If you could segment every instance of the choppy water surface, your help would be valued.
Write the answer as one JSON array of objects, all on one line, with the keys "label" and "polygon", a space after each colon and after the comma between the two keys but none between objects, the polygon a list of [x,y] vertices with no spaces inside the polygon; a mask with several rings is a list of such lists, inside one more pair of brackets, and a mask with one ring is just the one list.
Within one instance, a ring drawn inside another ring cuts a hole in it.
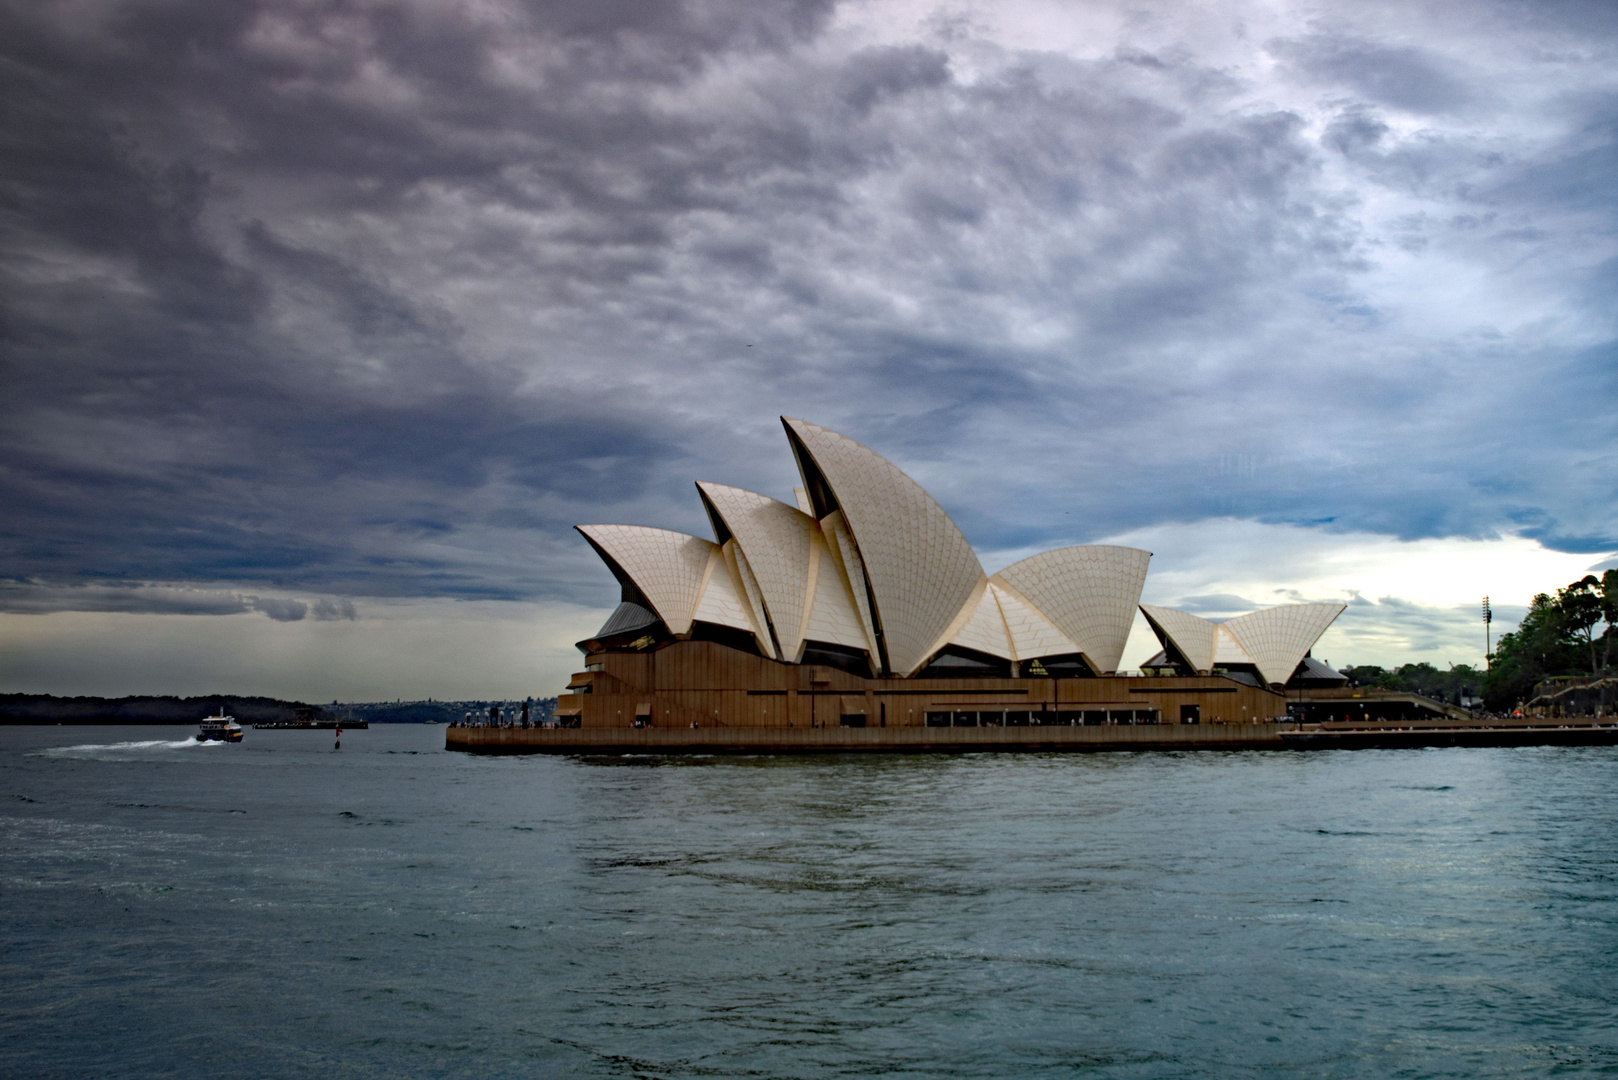
[{"label": "choppy water surface", "polygon": [[348,734],[335,754],[329,733],[250,731],[241,746],[188,744],[181,728],[0,729],[0,1055],[6,1075],[800,1077],[894,1074],[916,1077],[1536,1076],[1618,1074],[1618,753],[1609,748],[1333,752],[791,758],[495,759],[443,753],[443,728],[390,726]]}]

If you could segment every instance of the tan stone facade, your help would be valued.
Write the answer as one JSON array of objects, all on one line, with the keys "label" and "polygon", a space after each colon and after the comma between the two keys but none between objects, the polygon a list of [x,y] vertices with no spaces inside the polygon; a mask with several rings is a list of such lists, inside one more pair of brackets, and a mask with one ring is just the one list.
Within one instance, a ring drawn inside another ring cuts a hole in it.
[{"label": "tan stone facade", "polygon": [[687,640],[641,651],[593,652],[558,705],[558,717],[585,727],[649,726],[800,727],[852,726],[883,727],[925,726],[947,713],[953,727],[959,714],[977,714],[971,726],[1181,724],[1183,708],[1195,708],[1198,723],[1268,722],[1286,716],[1285,695],[1221,677],[1146,677],[961,679],[861,678],[831,667],[781,663],[715,642]]}]

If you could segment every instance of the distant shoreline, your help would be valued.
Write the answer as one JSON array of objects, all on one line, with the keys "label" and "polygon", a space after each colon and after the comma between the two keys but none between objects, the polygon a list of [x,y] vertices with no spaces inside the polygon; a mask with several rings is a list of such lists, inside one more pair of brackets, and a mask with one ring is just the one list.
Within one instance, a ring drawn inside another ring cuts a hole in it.
[{"label": "distant shoreline", "polygon": [[[402,723],[448,723],[461,721],[468,712],[482,717],[493,704],[512,716],[522,703],[507,700],[469,701],[362,702],[322,705],[259,696],[218,694],[183,697],[175,695],[132,695],[114,698],[88,696],[70,697],[41,694],[0,694],[0,726],[115,725],[195,725],[202,717],[221,710],[245,724],[289,722],[301,718],[323,721],[361,721],[371,724]],[[534,720],[551,717],[556,698],[528,699]]]},{"label": "distant shoreline", "polygon": [[242,721],[252,723],[290,720],[301,714],[327,718],[327,711],[307,703],[256,696],[208,695],[185,697],[169,695],[134,695],[116,698],[90,697],[62,697],[54,695],[0,694],[0,725],[194,725],[204,716],[222,710]]}]

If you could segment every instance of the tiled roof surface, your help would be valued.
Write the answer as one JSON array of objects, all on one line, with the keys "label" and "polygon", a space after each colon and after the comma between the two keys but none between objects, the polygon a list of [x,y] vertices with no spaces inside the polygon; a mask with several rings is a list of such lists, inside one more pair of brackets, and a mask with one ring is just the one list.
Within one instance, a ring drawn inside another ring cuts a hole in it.
[{"label": "tiled roof surface", "polygon": [[800,510],[763,495],[726,485],[699,482],[698,486],[717,511],[742,551],[779,640],[783,657],[789,659],[798,655],[808,580],[811,536],[818,529],[814,519]]},{"label": "tiled roof surface", "polygon": [[656,614],[633,602],[623,601],[614,611],[596,634],[598,639],[655,625],[659,620]]},{"label": "tiled roof surface", "polygon": [[707,580],[694,614],[694,619],[757,633],[736,588],[733,578],[719,549],[715,548],[706,574]]},{"label": "tiled roof surface", "polygon": [[1254,660],[1239,643],[1225,624],[1216,624],[1213,656],[1212,661],[1213,666],[1221,666],[1233,664],[1255,664]]},{"label": "tiled roof surface", "polygon": [[732,539],[721,547],[725,566],[729,573],[733,584],[739,584],[738,595],[744,605],[761,650],[765,656],[776,658],[776,651],[770,636],[760,592],[739,545]]},{"label": "tiled roof surface", "polygon": [[1285,683],[1320,636],[1347,607],[1344,603],[1291,605],[1252,612],[1229,620],[1222,624],[1251,657],[1268,683]]},{"label": "tiled roof surface", "polygon": [[846,582],[828,548],[825,538],[817,533],[812,537],[811,574],[813,581],[813,596],[803,635],[804,639],[829,643],[864,650],[869,648]]},{"label": "tiled roof surface", "polygon": [[1015,658],[1021,660],[1072,653],[1077,645],[1050,621],[1045,615],[1005,582],[991,579],[989,591],[996,599],[1012,643]]},{"label": "tiled roof surface", "polygon": [[846,592],[852,602],[861,626],[865,642],[861,647],[867,649],[873,658],[879,655],[875,625],[870,607],[864,565],[841,511],[835,511],[820,522],[822,535],[832,562],[845,582]]},{"label": "tiled roof surface", "polygon": [[1038,554],[1003,569],[995,577],[1006,582],[1055,625],[1101,671],[1116,671],[1131,629],[1150,560],[1149,551],[1111,545],[1088,545],[1062,548]]},{"label": "tiled roof surface", "polygon": [[696,536],[658,528],[624,525],[585,525],[577,527],[604,550],[632,580],[673,634],[688,634],[710,555],[717,551],[717,545]]},{"label": "tiled roof surface", "polygon": [[911,674],[928,659],[928,651],[953,622],[983,577],[981,567],[968,542],[940,506],[916,483],[886,459],[853,440],[803,420],[785,419],[835,493],[864,564],[882,627],[890,665],[896,674]]},{"label": "tiled roof surface", "polygon": [[1217,624],[1192,614],[1175,609],[1150,605],[1140,605],[1140,609],[1166,635],[1174,646],[1197,671],[1204,672],[1212,669]]},{"label": "tiled roof surface", "polygon": [[981,592],[972,614],[949,643],[1010,660],[1016,658],[1001,610],[991,589],[985,585]]}]

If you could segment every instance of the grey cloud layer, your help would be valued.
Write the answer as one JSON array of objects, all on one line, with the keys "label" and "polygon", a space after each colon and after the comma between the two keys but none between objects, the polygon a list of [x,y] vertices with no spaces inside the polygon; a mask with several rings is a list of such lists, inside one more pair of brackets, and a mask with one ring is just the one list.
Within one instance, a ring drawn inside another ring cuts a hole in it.
[{"label": "grey cloud layer", "polygon": [[[1472,38],[1415,33],[1399,17],[1443,26],[1443,8],[1367,9],[1363,24],[1304,25],[1250,49],[1276,63],[1273,88],[1187,45],[1076,58],[997,46],[957,19],[899,40],[862,39],[840,27],[831,4],[105,4],[71,10],[15,2],[0,9],[3,202],[0,574],[61,585],[115,579],[239,583],[336,594],[601,599],[606,578],[568,530],[575,521],[626,520],[704,530],[688,481],[695,476],[785,494],[793,479],[774,414],[792,412],[841,429],[902,462],[945,503],[980,549],[1088,539],[1160,521],[1235,515],[1419,537],[1520,529],[1572,551],[1615,548],[1613,176],[1618,170],[1618,96],[1597,80],[1577,94],[1555,89],[1609,63],[1616,32],[1597,7],[1478,8],[1473,22],[1522,39],[1513,77],[1536,91],[1504,103]],[[1398,259],[1473,277],[1487,288],[1406,296],[1385,275]],[[1541,316],[1509,324],[1488,296],[1548,293]]]},{"label": "grey cloud layer", "polygon": [[122,583],[90,582],[70,585],[13,579],[0,581],[0,612],[31,614],[59,611],[70,611],[172,615],[227,615],[258,612],[277,622],[297,622],[311,616],[316,621],[356,620],[360,616],[351,599],[323,597],[309,603],[294,598],[251,595],[222,589],[209,589],[153,583]]}]

